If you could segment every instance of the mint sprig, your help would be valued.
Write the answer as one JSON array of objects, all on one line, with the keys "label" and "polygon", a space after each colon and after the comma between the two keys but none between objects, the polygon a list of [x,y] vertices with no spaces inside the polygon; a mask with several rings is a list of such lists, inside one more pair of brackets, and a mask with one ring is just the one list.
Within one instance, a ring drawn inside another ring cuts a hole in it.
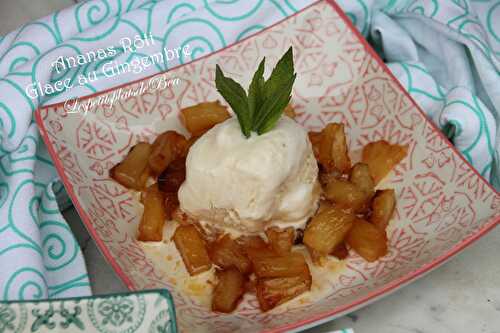
[{"label": "mint sprig", "polygon": [[290,101],[292,88],[296,77],[294,72],[293,55],[292,47],[291,46],[278,62],[267,81],[263,77],[265,65],[265,57],[260,63],[257,70],[254,74],[248,90],[248,95],[240,84],[230,78],[225,76],[219,66],[220,65],[216,65],[216,87],[219,92],[231,107],[236,115],[243,134],[248,138],[253,131],[260,135],[272,130],[282,115],[284,110]]}]

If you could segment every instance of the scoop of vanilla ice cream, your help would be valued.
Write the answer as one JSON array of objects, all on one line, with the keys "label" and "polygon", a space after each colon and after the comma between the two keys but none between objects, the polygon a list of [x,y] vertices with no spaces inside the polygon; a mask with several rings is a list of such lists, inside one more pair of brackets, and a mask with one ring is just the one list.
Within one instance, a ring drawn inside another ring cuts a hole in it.
[{"label": "scoop of vanilla ice cream", "polygon": [[243,136],[237,119],[232,118],[214,127],[197,140],[190,149],[186,162],[186,179],[178,193],[181,210],[199,220],[201,225],[209,231],[214,229],[237,236],[244,234],[260,234],[269,226],[304,228],[307,221],[316,211],[320,193],[318,179],[318,169],[307,133],[303,128],[290,118],[283,116],[273,130],[261,135],[253,133],[248,139]]}]

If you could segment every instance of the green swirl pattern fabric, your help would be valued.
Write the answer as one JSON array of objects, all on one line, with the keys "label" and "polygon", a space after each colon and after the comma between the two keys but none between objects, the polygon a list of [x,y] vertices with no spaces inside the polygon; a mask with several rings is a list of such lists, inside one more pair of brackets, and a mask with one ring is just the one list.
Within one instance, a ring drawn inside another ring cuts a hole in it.
[{"label": "green swirl pattern fabric", "polygon": [[498,189],[500,185],[500,167],[499,163],[500,143],[500,131],[498,131],[500,102],[500,2],[492,0],[440,0],[424,1],[420,0],[358,1],[341,1],[341,3],[351,18],[388,64],[390,69],[433,121],[441,127],[458,149],[475,168]]},{"label": "green swirl pattern fabric", "polygon": [[[35,109],[41,105],[91,93],[170,68],[221,48],[252,34],[288,16],[314,1],[307,0],[90,0],[27,24],[0,39],[0,299],[37,299],[56,296],[63,297],[89,294],[90,290],[83,257],[69,228],[60,213],[58,203],[62,204],[67,198],[44,146],[32,117]],[[500,2],[491,0],[339,0],[338,2],[358,28],[387,62],[396,76],[433,120],[439,125],[476,169],[498,187],[500,133],[497,129],[500,100],[499,58],[500,54]],[[113,45],[118,51],[113,60],[119,63],[130,62],[134,58],[185,45],[190,45],[191,57],[152,66],[139,73],[127,73],[110,78],[104,77],[79,85],[77,78],[103,67],[103,61],[96,61],[58,73],[52,71],[51,63],[60,56],[74,56]],[[41,96],[29,96],[24,89],[32,83],[51,83],[66,80],[73,87]],[[133,52],[125,52],[120,47],[120,39],[144,34],[153,36],[154,44]]]}]

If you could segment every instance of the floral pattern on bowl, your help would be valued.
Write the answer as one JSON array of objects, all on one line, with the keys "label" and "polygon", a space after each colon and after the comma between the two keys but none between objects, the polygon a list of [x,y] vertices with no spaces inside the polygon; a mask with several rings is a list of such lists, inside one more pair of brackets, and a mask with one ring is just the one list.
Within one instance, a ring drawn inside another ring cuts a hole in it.
[{"label": "floral pattern on bowl", "polygon": [[153,333],[173,333],[177,331],[176,326],[174,305],[170,294],[165,290],[152,290],[139,293],[128,293],[89,297],[41,301],[0,302],[0,333],[52,332],[69,333],[85,332],[116,333],[148,332]]},{"label": "floral pattern on bowl", "polygon": [[[96,98],[122,90],[139,92],[117,102],[112,109],[94,105],[86,114],[69,114],[62,103],[45,107],[37,111],[36,116],[43,137],[69,194],[93,237],[117,273],[131,289],[168,288],[175,299],[178,326],[182,332],[222,332],[287,331],[335,318],[366,304],[410,282],[439,265],[498,224],[500,217],[500,196],[459,154],[421,111],[335,4],[329,1],[319,1],[279,23],[235,44],[190,63],[170,70],[167,75],[179,78],[179,84],[160,90],[148,89],[166,74],[162,74],[87,97]],[[161,250],[136,242],[136,230],[141,215],[136,196],[109,178],[108,170],[121,159],[134,144],[141,140],[149,140],[166,129],[173,129],[185,133],[177,117],[180,108],[211,100],[220,99],[213,84],[215,63],[240,82],[247,84],[262,57],[274,64],[291,44],[294,49],[297,77],[292,100],[298,115],[297,120],[309,130],[318,130],[331,121],[340,121],[346,125],[350,149],[356,151],[368,142],[382,139],[410,146],[409,155],[391,174],[386,184],[397,191],[398,203],[395,216],[389,227],[389,254],[374,263],[368,263],[352,252],[346,260],[336,264],[327,281],[329,292],[325,295],[307,296],[266,313],[260,312],[255,297],[246,296],[234,314],[226,315],[211,312],[208,305],[197,296],[210,296],[210,287],[202,283],[191,285],[174,246],[167,241]]]}]

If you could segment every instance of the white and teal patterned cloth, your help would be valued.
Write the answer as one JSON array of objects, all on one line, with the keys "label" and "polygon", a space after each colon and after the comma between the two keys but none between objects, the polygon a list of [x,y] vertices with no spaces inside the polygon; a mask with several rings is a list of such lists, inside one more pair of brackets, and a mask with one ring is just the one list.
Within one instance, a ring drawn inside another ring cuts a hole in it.
[{"label": "white and teal patterned cloth", "polygon": [[[85,295],[91,292],[81,251],[59,211],[57,202],[63,203],[67,198],[44,146],[32,117],[34,110],[41,105],[91,93],[158,72],[221,48],[254,33],[310,4],[313,0],[156,0],[90,0],[26,25],[0,39],[0,299],[31,299]],[[393,72],[427,113],[449,135],[456,146],[481,174],[498,186],[499,167],[498,163],[499,139],[497,128],[500,105],[499,59],[500,53],[500,2],[493,0],[341,0],[340,4],[358,28],[382,55]],[[100,77],[97,81],[78,86],[76,77],[100,68],[103,62],[87,64],[60,74],[53,72],[50,64],[60,56],[74,56],[110,46],[119,47],[119,39],[152,33],[155,43],[134,53],[118,53],[114,59],[119,62],[129,61],[135,57],[189,44],[192,54],[190,58],[157,65],[137,74],[122,74],[112,78]],[[75,86],[71,89],[35,98],[28,97],[24,87],[34,82],[47,83],[67,79]]]}]

